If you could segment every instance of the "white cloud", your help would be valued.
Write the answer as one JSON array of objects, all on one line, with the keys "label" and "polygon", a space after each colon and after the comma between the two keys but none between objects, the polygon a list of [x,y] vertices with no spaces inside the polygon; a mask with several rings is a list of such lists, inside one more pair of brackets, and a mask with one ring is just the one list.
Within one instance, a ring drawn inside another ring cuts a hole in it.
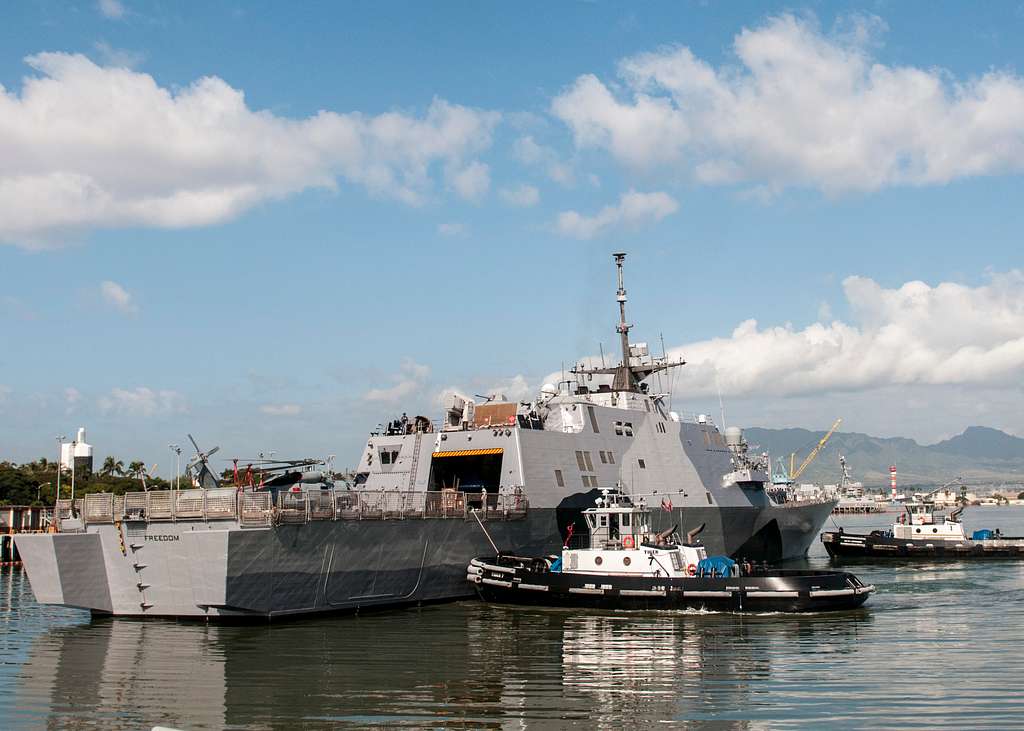
[{"label": "white cloud", "polygon": [[96,4],[99,11],[103,16],[109,19],[118,20],[122,19],[126,13],[125,5],[119,0],[98,0]]},{"label": "white cloud", "polygon": [[391,197],[416,206],[427,201],[436,190],[439,173],[461,195],[472,197],[486,193],[490,172],[473,157],[489,147],[499,114],[434,100],[421,118],[395,112],[376,115],[322,111],[308,118],[292,119],[248,107],[243,92],[214,77],[205,77],[179,89],[162,87],[149,75],[124,68],[100,67],[82,55],[43,53],[25,59],[37,73],[25,79],[20,94],[0,89],[0,240],[31,247],[54,245],[93,228],[139,226],[174,228],[206,225],[230,220],[255,205],[312,188],[336,189],[339,179],[364,187],[372,194]]},{"label": "white cloud", "polygon": [[555,149],[537,143],[532,136],[527,135],[517,139],[513,145],[513,154],[521,162],[528,166],[542,168],[551,180],[570,188],[575,182],[575,176],[572,166],[562,160]]},{"label": "white cloud", "polygon": [[520,207],[531,207],[535,205],[539,202],[540,198],[538,188],[524,184],[512,188],[503,188],[500,192],[501,198],[509,205]]},{"label": "white cloud", "polygon": [[459,236],[463,235],[467,232],[467,228],[465,224],[451,222],[453,223],[442,223],[438,225],[437,230],[440,235],[447,236]]},{"label": "white cloud", "polygon": [[482,199],[489,189],[490,183],[489,167],[485,164],[478,161],[474,161],[461,170],[451,175],[451,185],[459,196],[467,200],[476,202]]},{"label": "white cloud", "polygon": [[663,192],[645,193],[630,191],[621,195],[619,204],[606,206],[593,216],[587,216],[572,210],[560,213],[556,223],[556,229],[560,234],[581,239],[590,239],[612,229],[624,226],[629,227],[637,227],[643,224],[659,221],[678,210],[679,205],[671,196]]},{"label": "white cloud", "polygon": [[761,328],[755,320],[742,321],[729,337],[701,341],[670,350],[669,356],[683,355],[689,363],[678,371],[678,391],[687,395],[712,396],[716,393],[715,378],[726,396],[764,395],[781,396],[874,389],[904,385],[974,385],[1019,384],[1024,374],[1024,271],[994,275],[990,283],[976,287],[944,282],[933,287],[916,280],[888,290],[867,277],[848,277],[842,284],[854,322],[815,323],[797,331],[791,325]]},{"label": "white cloud", "polygon": [[66,413],[71,414],[76,408],[81,399],[81,394],[78,389],[71,387],[64,388],[64,393],[66,405]]},{"label": "white cloud", "polygon": [[1024,171],[1024,79],[1009,72],[994,70],[963,80],[942,69],[884,65],[871,56],[881,23],[856,18],[837,33],[825,34],[810,20],[783,14],[735,36],[733,48],[738,64],[728,63],[716,68],[681,46],[628,57],[619,64],[620,88],[590,75],[581,76],[552,103],[552,112],[570,127],[577,147],[605,149],[627,167],[684,169],[701,182],[712,184],[742,183],[757,186],[768,196],[790,185],[817,188],[829,193],[876,190],[885,186],[939,184],[962,177]]},{"label": "white cloud", "polygon": [[147,417],[160,416],[187,412],[188,408],[185,398],[180,394],[172,390],[155,390],[145,387],[138,387],[132,390],[116,388],[112,389],[109,395],[101,397],[98,401],[99,408],[105,414],[114,414],[124,416],[138,416]]},{"label": "white cloud", "polygon": [[289,417],[298,416],[302,411],[301,406],[294,404],[269,404],[260,406],[260,411],[265,414],[273,416],[284,416]]},{"label": "white cloud", "polygon": [[395,402],[418,392],[423,386],[430,374],[430,370],[428,366],[417,363],[411,359],[406,359],[401,366],[400,373],[392,378],[396,384],[387,388],[372,389],[363,396],[366,401]]},{"label": "white cloud", "polygon": [[119,284],[109,280],[105,280],[100,285],[100,292],[103,299],[106,303],[127,314],[137,314],[139,310],[138,306],[134,303],[132,295]]},{"label": "white cloud", "polygon": [[130,69],[134,68],[141,64],[145,57],[144,53],[122,49],[114,48],[107,41],[100,41],[94,42],[93,46],[99,56],[103,61],[103,65],[108,66],[120,67]]}]

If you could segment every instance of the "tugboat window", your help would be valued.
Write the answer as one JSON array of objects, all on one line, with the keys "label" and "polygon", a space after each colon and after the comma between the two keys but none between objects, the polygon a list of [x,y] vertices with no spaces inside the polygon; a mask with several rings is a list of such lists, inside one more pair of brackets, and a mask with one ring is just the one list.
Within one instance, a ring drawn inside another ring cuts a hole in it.
[{"label": "tugboat window", "polygon": [[595,559],[595,563],[596,565],[600,565],[604,562],[601,556],[597,556]]},{"label": "tugboat window", "polygon": [[630,525],[630,515],[628,514],[623,514],[621,517],[621,524],[625,527]]},{"label": "tugboat window", "polygon": [[629,556],[625,557],[624,556],[623,562],[625,566],[629,566],[631,564],[631,560]]}]

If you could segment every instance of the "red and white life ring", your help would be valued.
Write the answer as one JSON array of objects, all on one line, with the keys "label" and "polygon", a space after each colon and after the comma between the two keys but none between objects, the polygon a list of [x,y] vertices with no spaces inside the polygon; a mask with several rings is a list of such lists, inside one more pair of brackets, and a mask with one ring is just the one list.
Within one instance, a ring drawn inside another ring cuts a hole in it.
[{"label": "red and white life ring", "polygon": [[697,566],[694,564],[689,564],[686,569],[687,573],[691,577],[696,575],[697,571]]},{"label": "red and white life ring", "polygon": [[631,550],[634,546],[634,540],[632,535],[628,535],[622,538],[622,543],[623,547]]}]

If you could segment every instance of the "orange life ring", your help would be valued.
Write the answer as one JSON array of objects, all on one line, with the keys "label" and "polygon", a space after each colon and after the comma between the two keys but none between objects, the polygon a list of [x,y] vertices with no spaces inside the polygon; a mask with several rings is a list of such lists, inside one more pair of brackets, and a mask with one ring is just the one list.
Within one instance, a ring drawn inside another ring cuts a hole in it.
[{"label": "orange life ring", "polygon": [[686,569],[689,576],[695,576],[697,572],[697,566],[694,564],[689,564]]},{"label": "orange life ring", "polygon": [[634,547],[634,540],[632,535],[626,535],[622,540],[622,544],[624,548],[631,549]]}]

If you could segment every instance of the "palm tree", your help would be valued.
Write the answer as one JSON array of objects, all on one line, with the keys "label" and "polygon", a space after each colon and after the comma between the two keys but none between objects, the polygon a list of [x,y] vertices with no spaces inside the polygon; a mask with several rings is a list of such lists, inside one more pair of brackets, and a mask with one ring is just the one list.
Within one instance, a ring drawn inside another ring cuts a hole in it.
[{"label": "palm tree", "polygon": [[117,459],[114,464],[114,472],[119,476],[123,476],[126,474],[123,460]]},{"label": "palm tree", "polygon": [[104,461],[100,470],[100,474],[108,477],[114,474],[118,469],[119,464],[123,467],[123,463],[111,456],[107,456]]},{"label": "palm tree", "polygon": [[145,462],[136,460],[131,462],[128,467],[128,475],[137,478],[141,476],[145,469]]}]

